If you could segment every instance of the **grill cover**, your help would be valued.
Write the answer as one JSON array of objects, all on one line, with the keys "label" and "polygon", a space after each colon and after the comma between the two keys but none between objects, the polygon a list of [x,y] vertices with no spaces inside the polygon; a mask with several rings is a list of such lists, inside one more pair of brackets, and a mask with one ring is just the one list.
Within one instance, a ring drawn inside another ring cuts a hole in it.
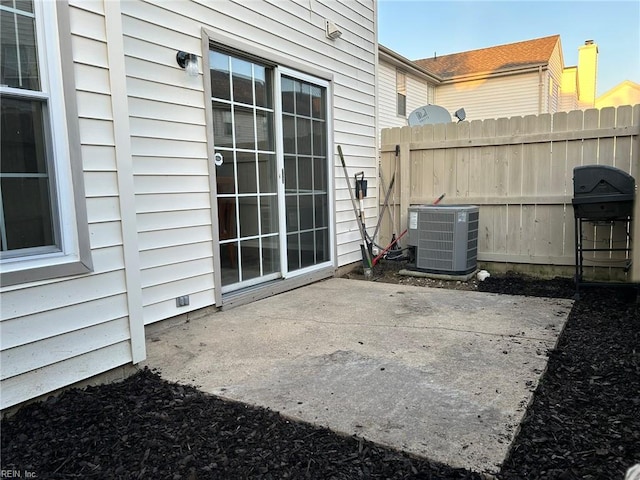
[{"label": "grill cover", "polygon": [[604,220],[631,216],[633,211],[633,203],[635,192],[635,182],[633,177],[620,169],[604,165],[588,165],[575,167],[573,172],[574,196],[572,200],[575,216],[597,220]]}]

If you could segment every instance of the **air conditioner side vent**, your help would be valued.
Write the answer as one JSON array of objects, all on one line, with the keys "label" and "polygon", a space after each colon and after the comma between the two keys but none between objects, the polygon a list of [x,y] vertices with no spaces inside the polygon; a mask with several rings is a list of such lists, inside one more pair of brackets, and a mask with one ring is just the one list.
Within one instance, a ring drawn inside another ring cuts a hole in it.
[{"label": "air conditioner side vent", "polygon": [[408,224],[409,236],[408,245],[415,247],[415,263],[412,268],[426,272],[448,274],[465,274],[473,272],[477,267],[477,249],[479,214],[479,207],[470,205],[424,205],[409,207]]}]

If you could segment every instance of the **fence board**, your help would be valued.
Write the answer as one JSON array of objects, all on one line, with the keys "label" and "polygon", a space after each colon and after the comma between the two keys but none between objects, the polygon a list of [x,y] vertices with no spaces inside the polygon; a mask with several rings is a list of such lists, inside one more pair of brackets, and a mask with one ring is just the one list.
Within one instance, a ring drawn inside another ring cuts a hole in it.
[{"label": "fence board", "polygon": [[[573,171],[576,166],[591,164],[613,165],[637,177],[640,124],[640,106],[611,108],[501,119],[388,129],[382,131],[381,171],[389,182],[395,167],[395,143],[399,144],[401,152],[390,207],[396,207],[396,226],[392,227],[391,212],[383,222],[379,239],[387,239],[405,229],[407,209],[410,204],[430,204],[444,192],[443,204],[475,204],[480,206],[479,260],[554,265],[572,265],[575,261],[575,222],[571,200],[573,196]],[[596,227],[585,224],[583,248],[626,242],[626,233],[603,225]],[[619,253],[600,252],[596,255],[585,253],[585,265],[609,265],[611,275],[619,274],[627,259]],[[640,249],[635,250],[636,263],[640,263]],[[634,265],[634,274],[640,276],[640,270]],[[381,191],[380,200],[382,206],[385,191]]]}]

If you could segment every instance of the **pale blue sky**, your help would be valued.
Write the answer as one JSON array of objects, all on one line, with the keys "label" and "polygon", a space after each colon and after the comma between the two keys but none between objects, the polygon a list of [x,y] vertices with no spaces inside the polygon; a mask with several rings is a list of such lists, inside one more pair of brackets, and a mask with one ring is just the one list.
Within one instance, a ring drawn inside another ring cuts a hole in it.
[{"label": "pale blue sky", "polygon": [[432,0],[378,0],[379,43],[412,60],[433,56],[435,52],[440,55],[460,52],[538,38],[556,34],[560,34],[565,66],[576,66],[578,56],[578,49],[587,40],[593,40],[599,46],[598,66],[597,95],[601,95],[619,83],[627,79],[640,84],[640,0],[608,1],[543,1],[496,0],[486,1]]}]

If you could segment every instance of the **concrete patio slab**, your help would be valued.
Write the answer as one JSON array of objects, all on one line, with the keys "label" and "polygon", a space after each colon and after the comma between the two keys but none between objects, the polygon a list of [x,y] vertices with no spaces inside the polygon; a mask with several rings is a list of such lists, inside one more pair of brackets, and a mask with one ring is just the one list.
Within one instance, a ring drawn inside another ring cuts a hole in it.
[{"label": "concrete patio slab", "polygon": [[358,436],[443,463],[482,472],[495,473],[503,461],[546,363],[548,350],[553,348],[568,316],[573,301],[436,289],[334,278],[233,309],[215,313],[184,324],[151,333],[147,341],[148,357],[145,364],[161,371],[163,379],[195,385],[202,390],[226,398],[272,409],[292,418],[327,427],[341,433]]}]

